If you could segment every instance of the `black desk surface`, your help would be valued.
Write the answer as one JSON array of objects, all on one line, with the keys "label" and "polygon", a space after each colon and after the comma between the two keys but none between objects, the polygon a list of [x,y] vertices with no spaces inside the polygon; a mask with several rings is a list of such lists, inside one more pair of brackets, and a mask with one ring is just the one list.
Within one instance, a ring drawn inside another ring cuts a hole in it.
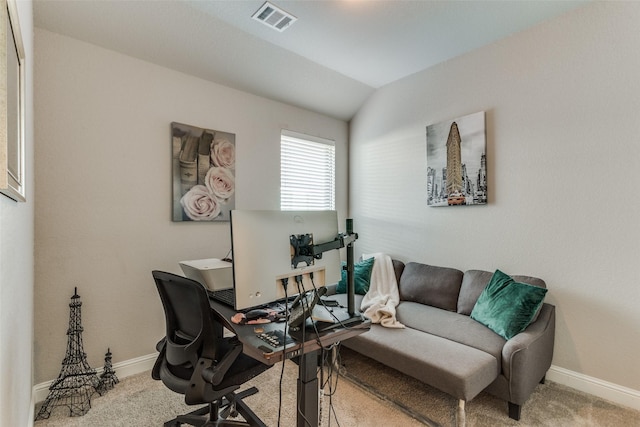
[{"label": "black desk surface", "polygon": [[[371,320],[356,314],[346,322],[346,327],[339,325],[331,329],[321,331],[318,335],[311,326],[305,330],[304,342],[296,340],[280,347],[272,347],[257,336],[261,333],[268,333],[274,331],[285,331],[286,322],[277,322],[255,325],[241,325],[231,322],[231,317],[237,313],[232,307],[210,299],[211,308],[218,314],[224,327],[233,332],[243,344],[243,352],[259,361],[271,365],[290,358],[315,351],[360,334],[370,329]],[[344,313],[337,313],[339,317],[345,319],[349,317],[346,308],[336,308],[332,310],[344,310]],[[301,332],[291,332],[287,326],[288,335],[300,338]]]}]

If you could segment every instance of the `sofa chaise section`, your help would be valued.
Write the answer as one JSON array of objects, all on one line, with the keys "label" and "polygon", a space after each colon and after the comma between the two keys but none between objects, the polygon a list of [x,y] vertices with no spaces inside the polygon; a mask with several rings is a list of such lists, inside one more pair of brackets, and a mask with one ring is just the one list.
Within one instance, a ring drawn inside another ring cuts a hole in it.
[{"label": "sofa chaise section", "polygon": [[[469,316],[480,295],[491,279],[493,273],[480,270],[464,271],[412,262],[405,264],[397,260],[393,260],[400,298],[396,311],[397,320],[405,325],[404,329],[385,328],[376,324],[366,333],[345,341],[343,345],[453,396],[460,400],[460,408],[484,390],[508,402],[509,417],[519,420],[522,406],[549,369],[553,353],[555,328],[555,306],[544,302],[526,329],[507,340]],[[514,280],[543,288],[547,285],[540,279],[527,276],[513,276]],[[337,294],[330,296],[346,306],[346,294]],[[360,307],[362,296],[356,295],[356,308]]]}]

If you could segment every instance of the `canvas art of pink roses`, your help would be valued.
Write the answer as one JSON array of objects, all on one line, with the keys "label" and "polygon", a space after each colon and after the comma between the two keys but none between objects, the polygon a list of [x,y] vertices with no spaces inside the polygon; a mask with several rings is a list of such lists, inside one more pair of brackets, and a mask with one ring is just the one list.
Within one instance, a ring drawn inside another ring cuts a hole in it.
[{"label": "canvas art of pink roses", "polygon": [[173,177],[174,181],[173,216],[173,221],[222,221],[229,220],[230,212],[235,206],[235,164],[236,160],[235,141],[235,134],[219,131],[204,129],[172,122],[174,170]]},{"label": "canvas art of pink roses", "polygon": [[208,190],[219,200],[223,202],[227,201],[235,191],[235,177],[229,169],[220,167],[211,167],[208,172],[205,179],[205,184]]},{"label": "canvas art of pink roses", "polygon": [[235,169],[235,145],[231,143],[228,139],[224,137],[215,138],[211,146],[211,163],[215,166],[230,169]]},{"label": "canvas art of pink roses", "polygon": [[220,211],[220,204],[216,198],[211,193],[206,186],[200,185],[196,185],[189,190],[180,200],[182,206],[187,216],[194,221],[206,221],[211,220],[219,215]]}]

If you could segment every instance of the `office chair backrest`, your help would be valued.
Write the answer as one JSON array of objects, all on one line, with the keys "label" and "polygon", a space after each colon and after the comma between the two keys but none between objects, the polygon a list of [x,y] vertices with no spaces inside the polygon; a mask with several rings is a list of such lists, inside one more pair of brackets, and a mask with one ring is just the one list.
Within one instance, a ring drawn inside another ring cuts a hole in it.
[{"label": "office chair backrest", "polygon": [[203,285],[191,279],[169,273],[158,271],[152,272],[164,308],[166,320],[166,351],[165,356],[168,363],[174,366],[195,366],[200,356],[215,360],[216,350],[213,321],[210,315],[210,307],[207,293]]},{"label": "office chair backrest", "polygon": [[[162,381],[165,386],[173,391],[184,395],[184,400],[187,405],[208,404],[208,406],[165,423],[165,425],[180,425],[185,424],[214,426],[262,426],[266,425],[242,401],[242,397],[248,396],[258,391],[254,388],[239,395],[234,393],[243,384],[271,367],[243,354],[243,345],[236,336],[223,337],[221,315],[211,308],[208,295],[203,285],[196,281],[169,273],[154,270],[152,274],[156,284],[165,313],[166,323],[166,335],[156,346],[159,353],[151,373],[152,378]],[[232,410],[236,410],[247,422],[224,420]],[[222,412],[220,407],[226,407]]]}]

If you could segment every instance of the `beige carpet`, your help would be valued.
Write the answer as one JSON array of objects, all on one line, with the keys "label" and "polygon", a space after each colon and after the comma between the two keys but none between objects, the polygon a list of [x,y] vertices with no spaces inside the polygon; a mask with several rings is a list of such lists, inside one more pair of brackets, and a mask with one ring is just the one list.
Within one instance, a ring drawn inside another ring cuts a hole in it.
[{"label": "beige carpet", "polygon": [[[161,426],[176,415],[189,412],[197,408],[184,405],[184,397],[169,390],[159,381],[153,381],[149,372],[125,378],[111,390],[101,397],[95,395],[91,401],[91,409],[82,417],[68,417],[69,411],[61,407],[56,408],[49,419],[36,421],[35,427],[81,426],[86,427],[128,427]],[[331,399],[327,396],[323,397],[322,426],[377,426],[404,427],[418,424],[410,417],[388,403],[384,402],[365,392],[340,376],[335,390],[336,394]],[[260,392],[244,400],[250,407],[269,427],[278,426],[279,388],[282,365],[278,364],[246,385],[256,385]],[[296,392],[297,366],[289,360],[285,365],[282,392],[282,406],[280,426],[291,427],[296,425]],[[328,424],[330,399],[334,405],[330,424]],[[40,403],[36,408],[37,413]]]},{"label": "beige carpet", "polygon": [[[625,426],[640,426],[640,411],[625,408],[556,383],[548,381],[539,385],[523,407],[520,421],[511,420],[508,416],[506,402],[486,393],[482,393],[466,404],[466,427],[517,426],[521,427],[598,426],[620,427]],[[457,400],[437,390],[350,350],[343,347],[341,355],[346,375],[365,388],[389,399],[395,404],[405,406],[406,412],[428,418],[427,425],[440,426],[456,426],[456,416]]]},{"label": "beige carpet", "polygon": [[[376,427],[380,426],[399,427],[428,425],[445,427],[454,426],[457,400],[344,348],[341,351],[344,377],[340,377],[333,398],[323,397],[322,426],[351,427]],[[523,408],[521,422],[508,419],[505,402],[483,393],[467,404],[466,427],[517,426],[521,427],[546,426],[640,426],[640,412],[623,408],[597,398],[551,382],[539,386]],[[89,412],[81,417],[69,417],[65,408],[56,408],[49,419],[35,422],[35,427],[83,426],[99,427],[159,426],[177,414],[195,409],[184,404],[183,397],[166,389],[161,382],[152,380],[148,372],[123,379],[115,388],[103,396],[94,396]],[[245,400],[268,426],[278,426],[278,408],[281,365],[277,365],[248,384],[255,385],[260,389],[259,393]],[[280,427],[295,427],[296,414],[295,407],[297,365],[287,361],[284,372],[282,392],[283,398]],[[333,411],[329,420],[330,399],[333,403]]]}]

